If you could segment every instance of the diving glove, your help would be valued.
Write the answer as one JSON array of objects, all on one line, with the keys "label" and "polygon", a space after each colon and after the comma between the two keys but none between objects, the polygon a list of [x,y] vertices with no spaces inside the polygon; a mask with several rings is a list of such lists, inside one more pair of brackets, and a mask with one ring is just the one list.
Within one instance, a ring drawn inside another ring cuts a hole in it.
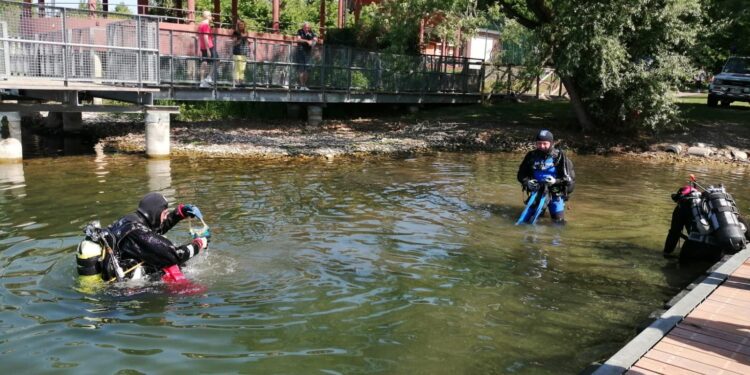
[{"label": "diving glove", "polygon": [[534,191],[538,190],[539,186],[539,184],[537,180],[533,179],[528,179],[530,180],[525,181],[524,186],[528,191]]},{"label": "diving glove", "polygon": [[188,216],[200,219],[201,221],[203,218],[202,213],[198,207],[194,205],[190,204],[186,204],[182,206],[182,208],[183,212]]}]

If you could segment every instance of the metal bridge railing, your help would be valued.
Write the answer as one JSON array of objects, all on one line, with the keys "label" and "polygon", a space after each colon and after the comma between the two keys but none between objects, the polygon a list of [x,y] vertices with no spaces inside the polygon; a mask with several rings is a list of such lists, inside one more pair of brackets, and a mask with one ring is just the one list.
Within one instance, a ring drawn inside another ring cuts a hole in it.
[{"label": "metal bridge railing", "polygon": [[0,51],[2,55],[1,76],[6,79],[18,78],[132,84],[158,84],[158,22],[141,16],[109,15],[105,19],[102,12],[65,8],[57,8],[46,5],[42,10],[35,4],[0,1]]},{"label": "metal bridge railing", "polygon": [[[198,86],[201,82],[201,68],[211,71],[214,85],[226,87],[235,84],[232,74],[235,67],[232,52],[233,38],[227,35],[214,33],[213,37],[219,58],[206,61],[200,55],[197,32],[161,29],[157,16],[129,15],[67,8],[0,0],[0,79],[31,79],[91,82],[109,84],[161,86]],[[315,90],[378,93],[481,93],[484,66],[481,59],[443,56],[415,56],[390,54],[329,45],[318,45],[303,59],[301,48],[295,41],[246,37],[246,47],[243,54],[247,62],[241,81],[244,86],[294,89],[301,85],[300,73],[304,71],[309,76],[305,86]]]},{"label": "metal bridge railing", "polygon": [[[246,48],[242,55],[246,61],[246,67],[241,79],[245,87],[269,87],[293,89],[301,85],[299,72],[306,71],[308,75],[306,86],[313,89],[333,91],[380,92],[396,93],[403,92],[438,93],[480,93],[484,68],[482,59],[430,55],[416,56],[390,54],[329,45],[318,45],[311,50],[309,59],[306,64],[301,47],[296,42],[246,37]],[[161,30],[159,35],[160,45],[160,73],[162,85],[198,85],[209,64],[214,64],[212,80],[219,86],[234,85],[232,73],[234,66],[232,51],[233,40],[230,36],[214,34],[213,39],[219,59],[200,59],[198,47],[198,33],[189,31]]]}]

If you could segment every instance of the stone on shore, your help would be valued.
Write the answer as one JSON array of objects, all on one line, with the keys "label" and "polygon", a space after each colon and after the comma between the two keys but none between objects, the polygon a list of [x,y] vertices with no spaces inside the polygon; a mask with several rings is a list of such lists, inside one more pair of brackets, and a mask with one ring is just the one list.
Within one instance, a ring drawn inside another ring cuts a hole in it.
[{"label": "stone on shore", "polygon": [[687,153],[690,155],[703,157],[707,157],[711,156],[712,152],[711,148],[706,147],[695,146],[688,148],[688,149]]}]

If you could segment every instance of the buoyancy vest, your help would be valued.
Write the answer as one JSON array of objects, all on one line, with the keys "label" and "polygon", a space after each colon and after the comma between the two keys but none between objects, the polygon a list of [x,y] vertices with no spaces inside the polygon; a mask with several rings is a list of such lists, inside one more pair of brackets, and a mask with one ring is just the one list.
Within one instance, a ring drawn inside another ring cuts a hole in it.
[{"label": "buoyancy vest", "polygon": [[536,159],[533,162],[533,174],[534,178],[538,181],[544,181],[547,176],[556,177],[556,169],[554,157],[552,153],[545,155],[545,157]]}]

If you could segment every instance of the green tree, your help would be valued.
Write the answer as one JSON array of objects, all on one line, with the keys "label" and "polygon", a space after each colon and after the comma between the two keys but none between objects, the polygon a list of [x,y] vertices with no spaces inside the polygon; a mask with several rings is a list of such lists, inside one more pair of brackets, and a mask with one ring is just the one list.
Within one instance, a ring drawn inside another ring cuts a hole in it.
[{"label": "green tree", "polygon": [[549,64],[556,68],[569,94],[574,111],[581,127],[586,130],[598,127],[616,131],[657,130],[676,123],[677,111],[668,94],[672,85],[689,75],[691,65],[686,53],[694,44],[701,14],[700,0],[500,0],[496,1],[482,1],[484,6],[499,4],[504,14],[532,32],[538,45],[527,59],[527,64],[534,66]]},{"label": "green tree", "polygon": [[750,35],[750,3],[746,0],[704,0],[703,5],[702,31],[698,36],[698,44],[692,51],[692,55],[697,65],[706,67],[714,72],[718,72],[726,59],[732,54],[747,56],[750,55],[750,45],[747,41]]},{"label": "green tree", "polygon": [[114,12],[118,13],[127,14],[132,14],[131,10],[130,9],[124,2],[121,2],[115,6],[114,11]]}]

